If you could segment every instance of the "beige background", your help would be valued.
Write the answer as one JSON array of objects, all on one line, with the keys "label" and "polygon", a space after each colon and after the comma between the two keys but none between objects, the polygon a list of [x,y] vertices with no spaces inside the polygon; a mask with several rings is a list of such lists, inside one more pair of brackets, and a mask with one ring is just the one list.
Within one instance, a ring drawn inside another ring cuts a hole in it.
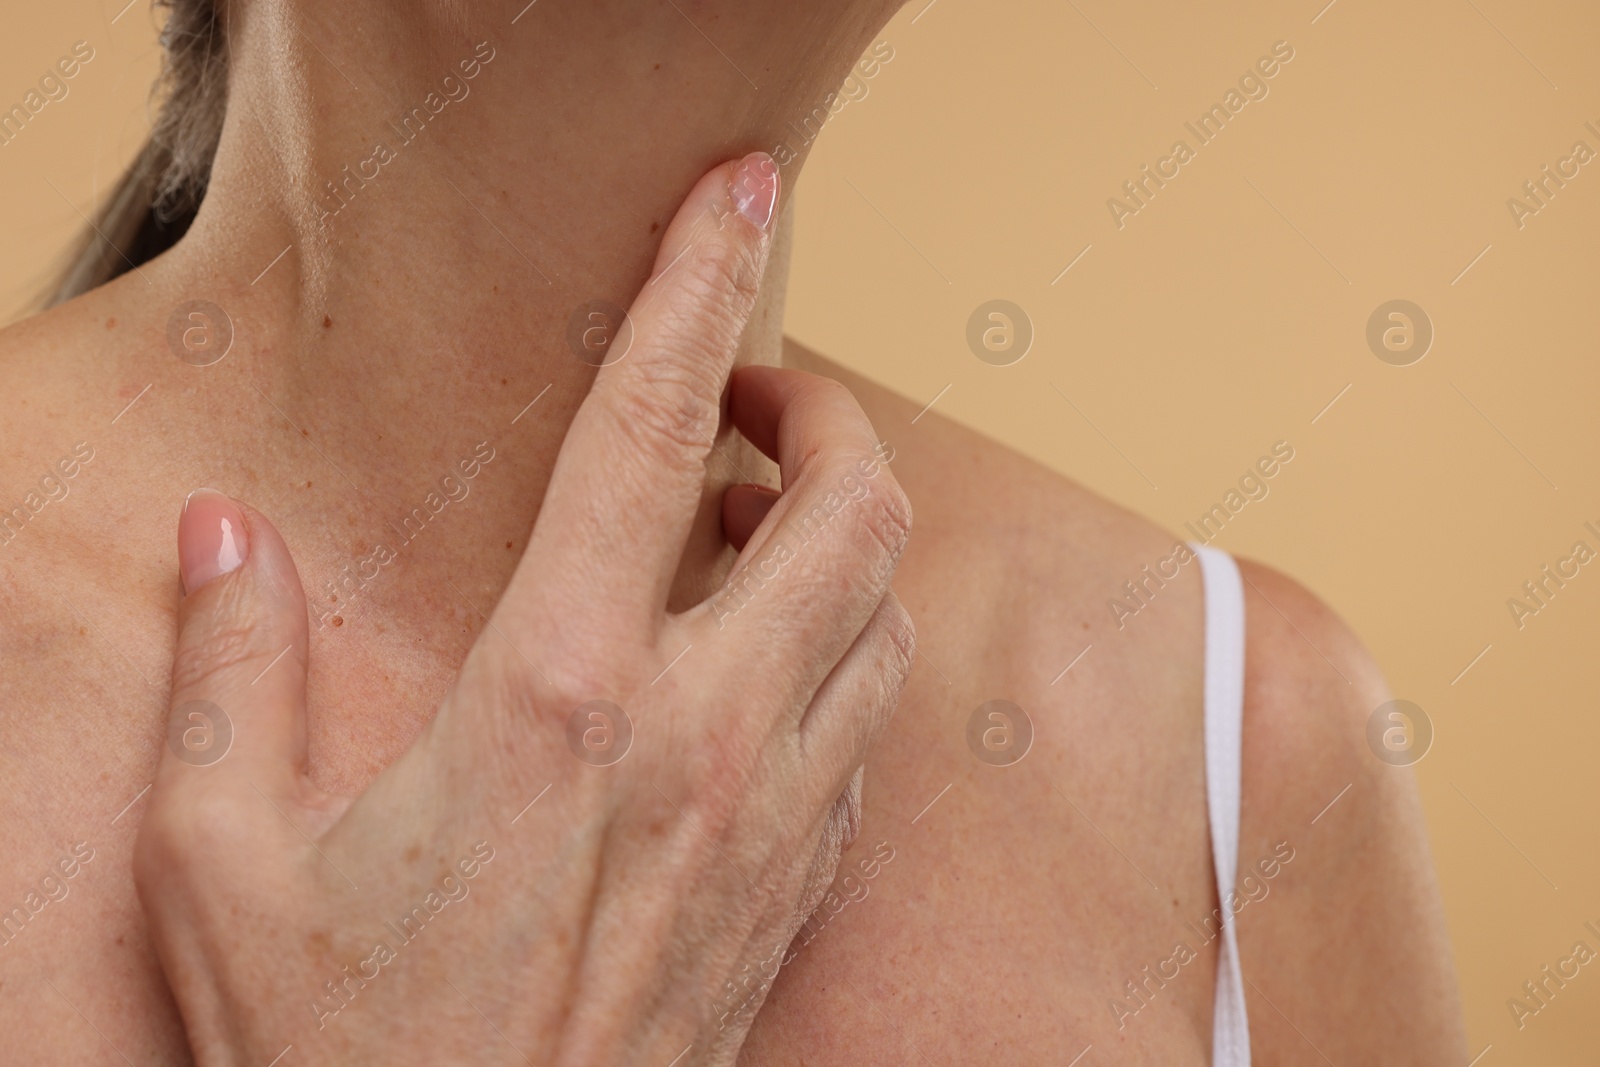
[{"label": "beige background", "polygon": [[[1297,457],[1216,542],[1286,570],[1323,596],[1368,640],[1399,694],[1426,709],[1437,735],[1420,773],[1467,1005],[1472,1052],[1482,1065],[1577,1063],[1600,1050],[1600,964],[1588,966],[1518,1032],[1505,1001],[1573,946],[1600,917],[1600,807],[1597,803],[1600,565],[1588,566],[1519,631],[1505,602],[1580,539],[1600,550],[1600,479],[1594,467],[1600,160],[1587,166],[1519,231],[1505,202],[1582,140],[1600,153],[1600,69],[1600,7],[1578,2],[1483,0],[1232,2],[1225,6],[1044,0],[914,0],[883,34],[895,57],[828,125],[800,188],[799,248],[789,300],[790,331],[807,344],[1030,455],[1175,530],[1208,509],[1275,440],[1291,441]],[[93,43],[96,58],[0,157],[0,317],[19,315],[142,139],[157,54],[148,0],[78,0],[15,9],[0,40],[0,103],[10,106],[79,38]],[[1280,39],[1296,57],[1120,231],[1105,202],[1176,139]],[[1032,352],[1010,368],[984,365],[965,346],[965,323],[977,304],[998,296],[1023,306],[1037,330]],[[1393,297],[1419,303],[1437,332],[1427,357],[1407,368],[1380,363],[1364,341],[1368,315]]]}]

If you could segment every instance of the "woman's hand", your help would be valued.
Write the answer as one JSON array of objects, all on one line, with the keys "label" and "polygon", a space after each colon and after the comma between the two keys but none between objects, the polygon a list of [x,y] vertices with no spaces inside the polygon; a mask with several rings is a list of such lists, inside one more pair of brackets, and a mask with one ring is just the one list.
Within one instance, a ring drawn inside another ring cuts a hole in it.
[{"label": "woman's hand", "polygon": [[137,847],[136,882],[198,1063],[236,1065],[514,1063],[675,1066],[731,1062],[752,1017],[721,1005],[728,978],[783,949],[830,880],[847,830],[843,797],[894,707],[914,656],[910,622],[888,587],[909,530],[908,502],[877,454],[871,427],[842,386],[794,372],[751,368],[734,382],[734,421],[782,467],[784,494],[729,493],[725,520],[750,540],[719,594],[682,614],[666,614],[667,595],[699,501],[724,385],[766,261],[778,176],[769,158],[755,155],[705,176],[668,230],[651,280],[630,312],[634,336],[626,358],[602,368],[565,441],[527,551],[449,694],[412,749],[356,799],[323,794],[307,777],[305,677],[308,620],[301,583],[281,537],[260,515],[212,492],[191,496],[179,525],[183,581],[168,746]]}]

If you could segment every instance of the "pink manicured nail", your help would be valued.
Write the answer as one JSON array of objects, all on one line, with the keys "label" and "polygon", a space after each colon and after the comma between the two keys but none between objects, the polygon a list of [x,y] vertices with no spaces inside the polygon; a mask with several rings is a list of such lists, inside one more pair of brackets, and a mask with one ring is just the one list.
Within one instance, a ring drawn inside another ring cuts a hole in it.
[{"label": "pink manicured nail", "polygon": [[730,193],[740,214],[760,229],[766,230],[771,222],[779,188],[779,170],[772,158],[764,152],[758,152],[745,157],[735,170],[731,184]]},{"label": "pink manicured nail", "polygon": [[248,556],[249,544],[242,514],[236,504],[226,495],[211,489],[197,489],[187,497],[178,527],[178,545],[181,578],[186,595],[213,579],[237,569]]}]

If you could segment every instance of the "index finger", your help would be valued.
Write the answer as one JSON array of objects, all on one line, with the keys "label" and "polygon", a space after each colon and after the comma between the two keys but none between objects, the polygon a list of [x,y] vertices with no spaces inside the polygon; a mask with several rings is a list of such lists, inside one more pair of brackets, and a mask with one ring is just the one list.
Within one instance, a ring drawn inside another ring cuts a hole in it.
[{"label": "index finger", "polygon": [[716,168],[701,179],[669,226],[652,275],[628,313],[632,341],[624,357],[601,368],[570,429],[558,457],[533,536],[501,604],[516,613],[582,602],[588,610],[621,613],[623,625],[654,626],[662,614],[703,491],[706,461],[718,426],[722,393],[764,272],[779,184],[778,168],[764,152]]}]

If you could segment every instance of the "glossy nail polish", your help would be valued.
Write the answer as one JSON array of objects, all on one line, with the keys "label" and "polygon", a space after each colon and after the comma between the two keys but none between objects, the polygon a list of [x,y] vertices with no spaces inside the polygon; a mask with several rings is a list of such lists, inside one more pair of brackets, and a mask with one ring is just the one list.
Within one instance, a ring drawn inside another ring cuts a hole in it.
[{"label": "glossy nail polish", "polygon": [[746,156],[735,170],[731,184],[730,193],[740,214],[760,229],[765,230],[769,227],[775,207],[780,180],[778,167],[771,157],[762,151]]},{"label": "glossy nail polish", "polygon": [[211,489],[197,489],[186,498],[178,529],[178,544],[181,580],[186,594],[191,593],[206,583],[241,566],[249,552],[248,536],[242,514],[236,504],[226,495]]}]

